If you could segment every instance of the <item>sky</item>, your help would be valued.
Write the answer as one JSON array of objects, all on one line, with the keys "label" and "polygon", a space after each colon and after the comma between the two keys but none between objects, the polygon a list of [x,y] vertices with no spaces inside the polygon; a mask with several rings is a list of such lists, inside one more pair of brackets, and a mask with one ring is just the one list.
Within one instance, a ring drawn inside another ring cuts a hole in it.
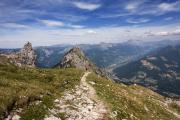
[{"label": "sky", "polygon": [[0,0],[0,48],[15,48],[22,47],[23,44],[28,41],[32,42],[33,46],[45,46],[59,44],[94,44],[103,42],[110,43],[117,43],[131,40],[146,41],[169,40],[180,40],[180,0]]}]

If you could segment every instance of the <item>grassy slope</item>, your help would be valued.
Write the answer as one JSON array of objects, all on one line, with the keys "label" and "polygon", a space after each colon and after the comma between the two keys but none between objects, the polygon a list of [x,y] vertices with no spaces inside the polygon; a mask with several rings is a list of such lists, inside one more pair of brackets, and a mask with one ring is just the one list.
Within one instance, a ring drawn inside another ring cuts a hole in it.
[{"label": "grassy slope", "polygon": [[[82,71],[74,69],[68,69],[64,70],[60,69],[22,69],[16,67],[10,64],[4,65],[3,61],[1,60],[7,60],[3,58],[3,59],[0,60],[0,120],[5,115],[7,111],[11,111],[12,108],[19,108],[23,107],[24,109],[21,116],[23,120],[33,120],[31,119],[39,120],[43,119],[45,114],[47,114],[48,108],[53,107],[53,103],[54,99],[60,97],[63,91],[70,89],[72,89],[75,85],[79,84],[80,78],[80,77],[83,73]],[[43,102],[37,105],[32,104],[32,105],[27,107],[28,103],[32,103],[37,100],[39,100]]]},{"label": "grassy slope", "polygon": [[[80,76],[82,76],[83,72],[76,69],[21,69],[14,66],[10,63],[6,64],[7,59],[3,58],[0,58],[0,116],[4,116],[5,112],[9,111],[13,108],[24,108],[21,114],[22,120],[39,120],[43,119],[46,114],[48,114],[48,108],[52,108],[54,99],[59,98],[65,90],[72,89],[75,85],[79,84]],[[89,81],[93,81],[96,83],[93,87],[96,89],[98,95],[105,101],[106,101],[109,106],[111,111],[117,111],[117,119],[121,119],[125,118],[130,119],[152,119],[157,120],[161,119],[166,120],[172,119],[173,120],[178,119],[174,117],[174,116],[159,105],[158,101],[164,101],[163,97],[149,90],[139,86],[131,86],[129,87],[122,84],[117,84],[100,77],[96,76],[95,74],[91,74],[88,78]],[[37,105],[32,102],[38,100],[43,101]],[[31,106],[27,106],[30,102]],[[63,115],[58,115],[61,116],[63,119]]]},{"label": "grassy slope", "polygon": [[107,102],[112,112],[116,113],[117,111],[117,119],[121,120],[122,119],[135,120],[133,119],[148,120],[160,120],[158,119],[168,120],[172,119],[173,120],[177,120],[177,118],[172,114],[166,111],[164,107],[162,107],[158,101],[160,101],[164,102],[164,98],[161,96],[143,87],[139,86],[131,85],[133,86],[126,86],[123,84],[117,84],[111,81],[104,79],[93,74],[88,77],[88,81],[92,81],[96,83],[92,86],[97,90],[97,95],[102,98],[105,102]]}]

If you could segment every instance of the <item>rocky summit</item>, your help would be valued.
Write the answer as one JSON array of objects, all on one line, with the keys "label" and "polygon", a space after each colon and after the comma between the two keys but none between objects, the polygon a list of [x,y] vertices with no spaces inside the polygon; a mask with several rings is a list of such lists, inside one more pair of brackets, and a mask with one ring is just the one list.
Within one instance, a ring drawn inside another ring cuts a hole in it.
[{"label": "rocky summit", "polygon": [[10,55],[5,55],[8,59],[9,57],[10,62],[20,67],[26,66],[27,67],[35,67],[36,56],[34,51],[32,47],[32,44],[29,42],[27,42],[21,50],[17,52],[9,54]]},{"label": "rocky summit", "polygon": [[60,62],[57,66],[60,68],[76,68],[88,71],[93,71],[98,74],[101,75],[105,75],[105,73],[99,68],[88,59],[83,52],[79,47],[75,47],[71,49],[64,55],[64,56]]},{"label": "rocky summit", "polygon": [[92,64],[92,62],[91,64],[87,58],[86,58],[84,54],[80,49],[81,48],[75,47],[71,49],[64,55],[64,56],[62,60],[60,61],[59,66],[59,67],[64,68],[68,68],[72,67],[81,69],[86,70],[90,69],[90,68]]}]

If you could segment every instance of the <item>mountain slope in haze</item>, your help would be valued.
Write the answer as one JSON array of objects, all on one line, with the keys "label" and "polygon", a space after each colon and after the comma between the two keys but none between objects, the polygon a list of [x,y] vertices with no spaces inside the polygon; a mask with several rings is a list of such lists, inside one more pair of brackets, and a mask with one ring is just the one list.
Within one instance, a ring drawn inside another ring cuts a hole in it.
[{"label": "mountain slope in haze", "polygon": [[82,50],[78,47],[75,47],[71,49],[67,52],[56,66],[56,67],[63,68],[75,68],[80,69],[86,71],[93,71],[98,74],[101,75],[105,75],[105,73],[93,63],[86,57]]},{"label": "mountain slope in haze", "polygon": [[147,52],[148,50],[147,48],[146,50],[142,47],[140,47],[136,45],[128,44],[125,43],[115,44],[102,43],[102,44],[91,46],[91,48],[87,49],[82,46],[82,48],[86,49],[85,52],[88,57],[95,63],[100,67],[103,68],[113,68],[127,63],[131,61],[136,59]]},{"label": "mountain slope in haze", "polygon": [[55,66],[59,61],[59,59],[62,59],[65,53],[71,48],[73,47],[70,45],[57,45],[59,46],[54,46],[38,47],[34,48],[37,56],[36,63],[38,67],[45,68],[49,68]]},{"label": "mountain slope in haze", "polygon": [[[175,45],[180,43],[180,41],[174,41],[165,40],[161,41],[154,41],[150,42],[136,41],[129,41],[121,43],[109,43],[89,44],[81,44],[77,45],[78,47],[82,49],[88,58],[99,67],[102,68],[115,69],[116,67],[121,66],[130,62],[138,59],[142,57],[149,52],[162,47],[169,45]],[[75,46],[71,45],[54,45],[56,46],[39,47],[35,48],[36,54],[38,55],[37,58],[37,63],[38,67],[51,67],[55,65],[59,62],[59,58],[62,58],[65,53],[69,50]]]},{"label": "mountain slope in haze", "polygon": [[[161,41],[153,41],[149,42],[137,41],[129,41],[121,43],[110,43],[90,44],[84,44],[76,45],[81,48],[89,59],[95,63],[98,67],[102,68],[106,68],[110,70],[111,71],[117,67],[121,66],[130,62],[138,59],[142,57],[149,52],[161,47],[169,45],[179,44],[180,42],[180,41],[174,41],[165,40]],[[55,46],[35,47],[34,49],[36,56],[37,54],[36,61],[36,65],[37,67],[46,68],[50,68],[57,64],[59,62],[59,58],[62,58],[67,51],[74,47],[73,45],[53,45]],[[0,53],[7,54],[11,53],[15,51],[17,51],[20,49],[0,49]]]},{"label": "mountain slope in haze", "polygon": [[[102,44],[96,44],[92,45],[88,44],[83,44],[77,45],[78,47],[82,49],[88,58],[95,63],[98,67],[103,68],[117,65],[126,63],[126,61],[130,61],[133,60],[146,53],[150,50],[146,48],[146,49],[142,46],[140,47],[136,45],[128,44],[124,43],[114,44],[108,43],[104,43]],[[59,58],[62,58],[67,51],[74,47],[75,46],[70,45],[66,45],[64,46],[61,45],[57,46],[39,47],[35,48],[36,55],[37,53],[37,66],[40,67],[51,67],[58,63],[59,62]]]},{"label": "mountain slope in haze", "polygon": [[178,46],[169,46],[150,53],[145,57],[141,59],[134,62],[132,62],[124,66],[118,68],[114,70],[114,72],[119,79],[119,81],[132,84],[132,83],[136,83],[150,88],[153,90],[165,95],[173,97],[180,97],[180,45],[176,45]]}]

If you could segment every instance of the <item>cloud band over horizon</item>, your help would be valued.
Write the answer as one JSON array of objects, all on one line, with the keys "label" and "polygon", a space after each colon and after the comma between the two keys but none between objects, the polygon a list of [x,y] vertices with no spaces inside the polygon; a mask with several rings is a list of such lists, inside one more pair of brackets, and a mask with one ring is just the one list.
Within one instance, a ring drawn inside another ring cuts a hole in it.
[{"label": "cloud band over horizon", "polygon": [[76,0],[30,0],[32,1],[24,0],[2,0],[0,3],[0,48],[5,47],[19,47],[23,43],[27,41],[31,41],[36,45],[47,45],[69,43],[75,44],[82,43],[116,42],[121,42],[129,40],[140,40],[144,41],[169,39],[170,40],[178,40],[180,36],[180,1],[176,0],[127,0],[128,1],[120,0],[116,0],[112,1],[106,0],[96,0],[92,1]]}]

